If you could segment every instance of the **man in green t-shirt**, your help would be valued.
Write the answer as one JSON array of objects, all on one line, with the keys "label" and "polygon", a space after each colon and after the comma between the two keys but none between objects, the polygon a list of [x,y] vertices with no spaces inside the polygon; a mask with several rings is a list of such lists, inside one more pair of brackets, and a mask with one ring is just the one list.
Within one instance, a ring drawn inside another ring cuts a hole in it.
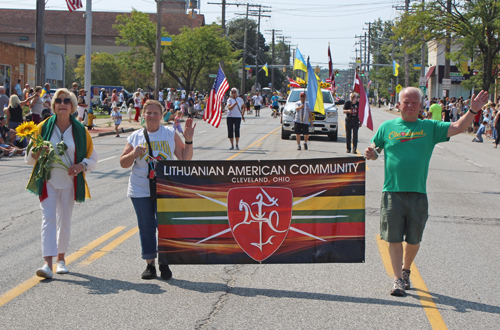
[{"label": "man in green t-shirt", "polygon": [[429,111],[428,118],[431,119],[438,121],[442,121],[442,107],[433,100],[432,99],[431,104]]},{"label": "man in green t-shirt", "polygon": [[[390,120],[382,123],[372,140],[372,146],[365,150],[365,156],[367,160],[374,160],[378,158],[379,153],[385,150],[384,174],[385,178],[382,195],[380,228],[381,232],[381,238],[389,243],[389,252],[394,275],[394,287],[390,295],[399,296],[405,296],[405,289],[410,289],[410,268],[419,249],[422,235],[428,215],[428,204],[426,192],[426,182],[430,160],[435,144],[446,141],[450,137],[464,131],[473,120],[474,116],[488,100],[488,93],[482,90],[475,98],[473,94],[470,110],[456,122],[451,123],[432,120],[421,120],[417,118],[421,107],[421,93],[419,89],[412,87],[406,87],[400,93],[400,104],[401,118]],[[403,249],[403,241],[407,242]]]}]

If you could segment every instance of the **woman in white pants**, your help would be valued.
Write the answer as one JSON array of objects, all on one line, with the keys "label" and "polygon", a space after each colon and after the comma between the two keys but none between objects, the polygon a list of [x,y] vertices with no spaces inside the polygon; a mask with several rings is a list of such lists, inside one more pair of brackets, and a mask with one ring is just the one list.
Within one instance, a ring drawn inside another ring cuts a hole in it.
[{"label": "woman in white pants", "polygon": [[57,164],[50,170],[50,180],[36,179],[39,166],[38,161],[40,153],[30,153],[25,156],[26,163],[35,166],[26,189],[39,196],[42,213],[42,226],[41,230],[42,254],[45,262],[44,266],[36,271],[37,275],[44,278],[52,278],[53,274],[52,267],[53,257],[57,256],[57,268],[56,273],[63,274],[68,272],[65,263],[65,255],[68,249],[71,229],[71,220],[74,202],[82,202],[90,196],[85,178],[85,174],[93,170],[97,163],[97,155],[94,149],[91,137],[85,127],[71,114],[77,110],[77,100],[73,93],[66,89],[59,89],[55,93],[51,103],[52,111],[56,114],[38,125],[38,135],[42,136],[44,140],[49,141],[53,144],[55,151],[57,143],[64,142],[68,148],[60,158],[69,168],[68,170]]}]

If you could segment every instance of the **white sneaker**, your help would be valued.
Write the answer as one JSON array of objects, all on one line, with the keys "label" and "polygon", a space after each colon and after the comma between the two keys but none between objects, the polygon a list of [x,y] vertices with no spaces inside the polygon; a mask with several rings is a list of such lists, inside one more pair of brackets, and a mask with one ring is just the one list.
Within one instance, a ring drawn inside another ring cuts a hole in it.
[{"label": "white sneaker", "polygon": [[60,260],[62,261],[57,262],[57,266],[56,273],[59,274],[67,274],[68,272],[68,270],[65,264],[65,261]]},{"label": "white sneaker", "polygon": [[46,264],[41,268],[40,268],[36,271],[36,275],[40,277],[45,278],[51,279],[53,276],[53,271],[51,270],[47,264]]}]

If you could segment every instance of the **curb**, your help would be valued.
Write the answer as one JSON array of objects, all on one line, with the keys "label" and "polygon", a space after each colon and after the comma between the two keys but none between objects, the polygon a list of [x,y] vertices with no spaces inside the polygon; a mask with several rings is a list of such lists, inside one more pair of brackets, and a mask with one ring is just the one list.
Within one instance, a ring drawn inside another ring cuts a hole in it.
[{"label": "curb", "polygon": [[[109,135],[113,135],[117,133],[114,131],[108,131],[106,132],[102,132],[92,136],[93,137],[91,138],[104,136]],[[132,132],[136,130],[133,128],[126,128],[122,130],[123,133]]]}]

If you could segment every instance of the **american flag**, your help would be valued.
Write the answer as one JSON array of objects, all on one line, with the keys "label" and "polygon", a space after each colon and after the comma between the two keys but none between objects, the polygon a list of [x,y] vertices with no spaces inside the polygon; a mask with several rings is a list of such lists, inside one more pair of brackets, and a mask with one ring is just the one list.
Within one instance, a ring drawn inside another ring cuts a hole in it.
[{"label": "american flag", "polygon": [[221,68],[219,67],[218,73],[208,99],[206,108],[203,119],[214,127],[218,128],[220,124],[222,116],[222,100],[224,95],[229,89],[229,85],[225,76]]},{"label": "american flag", "polygon": [[[71,12],[83,7],[82,1],[80,0],[66,0],[67,5],[70,12]],[[90,0],[86,0],[88,1]]]}]

